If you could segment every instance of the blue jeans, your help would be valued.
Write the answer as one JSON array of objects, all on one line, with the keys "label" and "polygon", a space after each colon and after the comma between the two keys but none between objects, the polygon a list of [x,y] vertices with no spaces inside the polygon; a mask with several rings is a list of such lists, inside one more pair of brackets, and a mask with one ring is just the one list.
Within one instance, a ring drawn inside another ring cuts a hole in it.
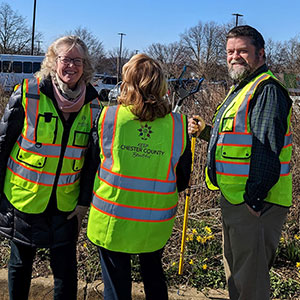
[{"label": "blue jeans", "polygon": [[[104,287],[104,300],[131,300],[131,254],[111,251],[98,246],[100,257]],[[148,253],[144,253],[138,254],[140,259],[141,275],[143,280],[146,297],[146,300],[167,300],[168,298],[167,286],[162,266],[161,260],[163,249]]]},{"label": "blue jeans", "polygon": [[[54,248],[50,248],[50,265],[53,272],[54,280],[54,300],[77,300],[77,272],[76,249],[76,243],[72,243],[67,245]],[[32,266],[36,252],[36,248],[35,248],[11,241],[11,253],[8,268],[8,283],[10,300],[27,300],[28,298],[31,280]]]}]

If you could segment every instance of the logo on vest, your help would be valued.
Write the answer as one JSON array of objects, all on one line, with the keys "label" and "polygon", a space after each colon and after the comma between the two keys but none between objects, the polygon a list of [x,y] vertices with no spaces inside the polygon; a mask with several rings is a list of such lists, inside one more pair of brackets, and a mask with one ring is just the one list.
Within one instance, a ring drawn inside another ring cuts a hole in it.
[{"label": "logo on vest", "polygon": [[139,132],[139,138],[140,136],[142,140],[148,140],[146,139],[151,138],[151,134],[154,132],[150,129],[153,128],[147,124],[143,125],[141,125],[141,128],[137,129]]},{"label": "logo on vest", "polygon": [[86,116],[82,116],[79,122],[78,121],[78,126],[84,128],[88,130],[90,129],[90,125]]}]

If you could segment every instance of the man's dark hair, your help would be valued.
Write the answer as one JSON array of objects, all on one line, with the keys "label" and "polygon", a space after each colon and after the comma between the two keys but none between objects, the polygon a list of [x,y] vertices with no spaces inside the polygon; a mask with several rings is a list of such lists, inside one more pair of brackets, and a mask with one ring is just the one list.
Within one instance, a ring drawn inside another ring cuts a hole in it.
[{"label": "man's dark hair", "polygon": [[226,37],[226,41],[228,41],[229,38],[242,37],[249,37],[251,40],[252,45],[254,45],[256,49],[256,51],[258,51],[263,48],[264,48],[265,44],[265,42],[261,34],[254,28],[248,25],[240,25],[242,26],[237,26],[233,28],[228,32]]}]

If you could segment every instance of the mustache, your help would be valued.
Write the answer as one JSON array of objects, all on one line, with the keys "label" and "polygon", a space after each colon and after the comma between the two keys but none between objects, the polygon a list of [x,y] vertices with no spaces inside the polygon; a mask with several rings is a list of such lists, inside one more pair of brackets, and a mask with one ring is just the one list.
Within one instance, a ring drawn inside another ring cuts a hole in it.
[{"label": "mustache", "polygon": [[238,63],[236,64],[240,64],[247,65],[246,61],[242,58],[238,59],[239,60],[232,59],[230,63],[232,65]]}]

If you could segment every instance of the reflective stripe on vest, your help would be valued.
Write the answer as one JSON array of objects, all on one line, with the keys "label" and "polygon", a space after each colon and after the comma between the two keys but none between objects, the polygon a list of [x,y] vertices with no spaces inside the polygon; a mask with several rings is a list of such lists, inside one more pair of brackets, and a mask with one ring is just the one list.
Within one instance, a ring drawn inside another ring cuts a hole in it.
[{"label": "reflective stripe on vest", "polygon": [[[105,113],[104,121],[102,125],[101,149],[103,149],[103,153],[105,157],[103,164],[99,166],[98,175],[99,179],[112,186],[122,189],[151,193],[165,194],[174,193],[176,190],[176,179],[174,169],[171,168],[172,162],[170,161],[167,177],[165,181],[161,180],[125,176],[111,171],[113,163],[112,151],[111,148],[113,144],[115,123],[109,122],[109,120],[116,120],[117,113],[120,106],[116,106],[114,107],[110,107]],[[183,128],[182,123],[182,116],[178,114],[171,114],[173,122],[173,138],[171,159],[173,160],[173,164],[179,159],[184,143],[183,139],[175,139],[176,143],[174,145],[174,136],[184,136],[182,133]]]},{"label": "reflective stripe on vest", "polygon": [[[233,162],[229,162],[216,160],[216,170],[217,174],[221,174],[231,176],[237,176],[248,177],[249,173],[250,165],[250,163]],[[289,162],[281,162],[280,176],[287,176],[290,172],[290,166]]]},{"label": "reflective stripe on vest", "polygon": [[[219,133],[218,146],[222,145],[226,145],[231,146],[231,145],[236,146],[247,146],[251,147],[252,143],[252,135],[249,133],[240,133],[236,132],[232,133],[226,133],[222,132],[224,133]],[[292,136],[290,132],[289,134],[285,135],[284,144],[284,148],[292,145]]]},{"label": "reflective stripe on vest", "polygon": [[[61,154],[61,145],[57,144],[35,143],[35,132],[37,125],[40,94],[39,85],[39,79],[37,78],[37,84],[29,84],[26,78],[26,105],[25,116],[27,124],[26,137],[21,134],[17,141],[19,148],[35,154],[47,157],[54,157],[59,158]],[[55,173],[51,174],[43,172],[40,177],[39,172],[21,165],[19,164],[10,157],[8,164],[8,166],[15,175],[20,175],[20,177],[33,182],[38,182],[45,185],[51,185],[54,183]],[[87,147],[79,147],[67,145],[65,150],[64,157],[70,159],[79,160],[82,158]],[[60,174],[60,177],[58,181],[58,186],[67,185],[79,179],[79,175],[76,171],[69,174]],[[91,119],[90,123],[92,127],[99,111],[100,105],[98,99],[94,99],[90,104]],[[20,165],[24,169],[20,170]]]},{"label": "reflective stripe on vest", "polygon": [[34,141],[35,139],[35,132],[37,121],[39,105],[40,94],[39,85],[39,80],[37,77],[37,83],[35,84],[29,84],[29,80],[25,78],[26,86],[26,94],[25,117],[27,125],[27,128],[25,133],[25,137],[30,140]]},{"label": "reflective stripe on vest", "polygon": [[[68,136],[64,135],[64,127],[52,100],[39,91],[39,79],[34,78],[29,80],[24,80],[23,86],[22,103],[24,110],[24,125],[21,133],[14,145],[7,163],[7,169],[4,186],[4,191],[11,204],[19,210],[28,213],[41,213],[46,209],[55,183],[56,190],[57,208],[62,211],[72,211],[77,203],[79,192],[80,171],[84,163],[84,158],[88,143],[88,137],[94,122],[97,118],[100,106],[98,99],[95,99],[91,102],[82,106],[71,126]],[[64,145],[61,145],[64,136],[67,138]]]},{"label": "reflective stripe on vest", "polygon": [[163,181],[152,179],[133,177],[126,176],[115,173],[103,168],[100,168],[100,175],[98,170],[98,175],[99,179],[103,181],[112,186],[122,189],[132,191],[137,191],[141,192],[150,193],[167,194],[174,193],[176,189],[176,181]]},{"label": "reflective stripe on vest", "polygon": [[247,117],[250,100],[251,100],[253,93],[259,84],[261,82],[266,79],[270,77],[271,76],[267,74],[263,74],[265,75],[260,76],[253,84],[250,89],[245,96],[245,100],[241,103],[241,105],[234,119],[234,124],[235,132],[247,132]]},{"label": "reflective stripe on vest", "polygon": [[[216,149],[214,157],[212,157],[212,163],[208,166],[216,175],[217,184],[213,184],[212,180],[210,180],[210,173],[206,171],[206,184],[214,190],[218,186],[226,199],[233,204],[238,204],[244,202],[244,197],[245,189],[250,170],[252,143],[252,136],[249,118],[249,104],[255,93],[257,88],[261,82],[271,77],[277,80],[272,73],[269,71],[260,75],[242,89],[235,97],[227,108],[218,119],[218,138],[216,142]],[[272,187],[264,201],[285,206],[290,206],[292,199],[292,195],[291,191],[292,187],[290,168],[292,141],[292,136],[290,130],[290,122],[291,110],[287,119],[287,129],[279,158],[280,164],[280,177],[276,184]]]},{"label": "reflective stripe on vest", "polygon": [[[44,156],[51,157],[59,157],[61,149],[60,145],[50,144],[42,144],[36,143],[27,139],[21,135],[20,135],[17,141],[17,144],[18,142],[20,148],[25,149],[26,149],[26,151],[30,152]],[[67,146],[66,148],[64,157],[71,159],[77,160],[81,158],[86,147]]]},{"label": "reflective stripe on vest", "polygon": [[96,98],[97,99],[93,99],[90,103],[91,120],[91,129],[93,126],[93,124],[97,117],[99,113],[99,109],[102,107],[99,100]]},{"label": "reflective stripe on vest", "polygon": [[[56,173],[42,172],[33,169],[28,166],[24,166],[20,164],[16,161],[10,156],[8,160],[8,162],[7,167],[16,175],[22,178],[31,182],[36,183],[47,186],[52,186],[54,182],[56,175]],[[71,184],[78,180],[80,176],[80,172],[78,171],[79,172],[75,172],[68,174],[63,174],[61,173],[58,180],[58,186],[62,186]],[[18,173],[15,172],[16,168],[18,171]]]},{"label": "reflective stripe on vest", "polygon": [[[114,131],[113,131],[115,124],[110,125],[109,122],[103,122],[102,125],[101,138],[100,136],[101,144],[101,148],[103,152],[103,154],[105,158],[103,162],[103,167],[107,169],[111,169],[113,163],[112,159],[111,146],[113,142]],[[116,107],[108,108],[105,112],[104,120],[115,120],[115,123],[117,118],[116,117],[117,111]],[[104,148],[104,144],[109,146]]]},{"label": "reflective stripe on vest", "polygon": [[[164,247],[171,234],[177,208],[178,198],[174,173],[180,156],[184,151],[186,144],[186,119],[178,114],[169,114],[152,122],[141,122],[137,120],[135,115],[131,112],[130,107],[119,106],[118,108],[108,107],[102,112],[98,122],[98,128],[101,164],[94,182],[94,193],[90,211],[87,232],[88,237],[94,244],[113,251],[128,253],[137,253],[152,252]],[[100,173],[102,178],[98,178]]]},{"label": "reflective stripe on vest", "polygon": [[[216,173],[231,176],[241,176],[248,177],[249,172],[250,164],[249,162],[232,162],[220,160],[216,160]],[[251,147],[252,143],[252,135],[248,133],[242,134],[244,133],[230,133],[228,134],[220,133],[220,135],[217,146]],[[281,162],[280,176],[287,176],[290,172],[290,162]],[[292,136],[293,135],[289,134],[285,136],[283,148],[291,146],[292,140]]]},{"label": "reflective stripe on vest", "polygon": [[95,196],[93,200],[92,206],[103,213],[117,218],[135,221],[146,222],[164,222],[174,218],[177,210],[177,204],[172,206],[172,207],[161,209],[150,208],[138,207],[116,203],[103,198],[94,193]]},{"label": "reflective stripe on vest", "polygon": [[[219,137],[217,142],[217,146],[250,147],[252,146],[252,134],[248,132],[247,125],[248,114],[249,104],[253,94],[259,83],[271,76],[267,74],[264,74],[257,79],[246,94],[244,100],[241,104],[234,118],[233,132],[225,132],[219,133]],[[219,160],[216,160],[216,173],[231,176],[239,176],[248,177],[249,172],[250,168],[250,163],[236,162],[231,162]],[[289,174],[290,170],[290,161],[288,162],[281,162],[280,176],[285,176]],[[283,148],[291,146],[292,138],[291,134],[285,135]]]},{"label": "reflective stripe on vest", "polygon": [[[25,116],[27,124],[27,129],[25,134],[26,135],[22,137],[27,141],[36,144],[35,140],[35,133],[38,116],[39,101],[40,97],[39,84],[39,80],[37,77],[37,85],[32,84],[28,84],[28,79],[26,79],[26,103]],[[98,99],[94,99],[90,103],[91,120],[90,123],[91,129],[93,126],[93,124],[96,119],[99,112],[100,104]],[[72,158],[77,159],[81,157],[82,155],[81,151],[83,147],[79,147],[67,145],[65,156],[72,159]],[[61,145],[49,144],[43,143],[44,153],[55,156],[60,156],[60,149]],[[39,148],[39,144],[34,146],[40,150],[35,152],[43,155],[43,150]],[[27,144],[30,149],[32,147]],[[57,147],[57,149],[54,148]]]}]

